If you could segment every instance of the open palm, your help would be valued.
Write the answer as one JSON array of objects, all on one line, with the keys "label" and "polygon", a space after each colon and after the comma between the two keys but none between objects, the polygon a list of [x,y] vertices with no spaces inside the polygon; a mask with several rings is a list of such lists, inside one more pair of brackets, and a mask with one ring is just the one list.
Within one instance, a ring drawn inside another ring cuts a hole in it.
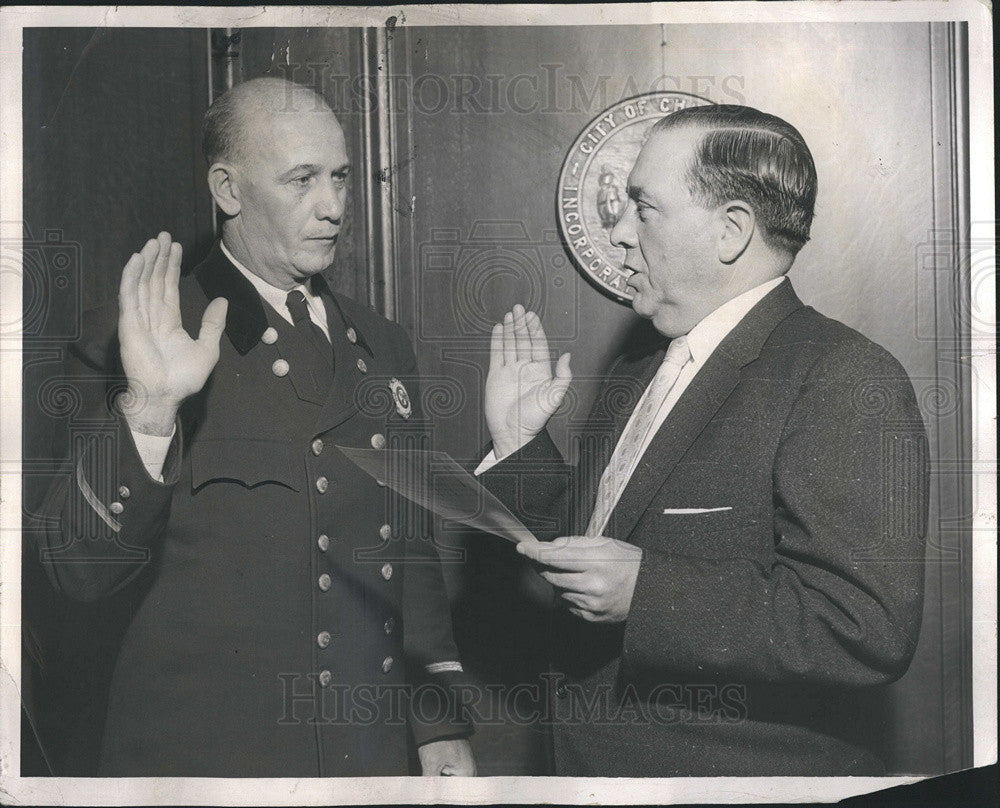
[{"label": "open palm", "polygon": [[553,371],[547,339],[539,318],[534,312],[528,312],[519,304],[514,309],[506,314],[503,323],[496,324],[492,333],[490,366],[485,389],[485,406],[487,423],[497,456],[503,457],[518,449],[540,432],[562,402],[572,377],[569,366],[570,354],[561,355]]},{"label": "open palm", "polygon": [[157,239],[150,239],[140,253],[133,254],[123,271],[119,294],[119,336],[122,364],[128,381],[129,395],[123,409],[129,422],[141,432],[159,433],[173,423],[173,416],[183,400],[201,390],[218,360],[220,337],[225,325],[227,301],[221,298],[211,301],[204,314],[198,339],[192,339],[184,329],[181,320],[178,288],[181,258],[181,245],[172,242],[168,233],[160,233]]}]

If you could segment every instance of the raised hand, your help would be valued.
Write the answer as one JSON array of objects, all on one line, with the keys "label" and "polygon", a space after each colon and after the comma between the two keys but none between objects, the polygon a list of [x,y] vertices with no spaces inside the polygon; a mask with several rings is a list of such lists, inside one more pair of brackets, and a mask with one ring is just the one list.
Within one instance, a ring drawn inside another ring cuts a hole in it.
[{"label": "raised hand", "polygon": [[485,388],[485,407],[487,423],[497,457],[503,457],[517,450],[540,432],[561,403],[572,378],[569,366],[570,353],[561,354],[556,364],[554,376],[546,335],[537,315],[517,304],[492,331],[490,366]]},{"label": "raised hand", "polygon": [[228,303],[223,297],[213,300],[204,312],[198,339],[192,340],[182,326],[178,289],[181,259],[181,245],[172,242],[169,233],[161,232],[158,237],[147,242],[140,252],[133,254],[123,270],[119,293],[119,337],[122,363],[128,383],[128,391],[118,400],[123,413],[132,430],[151,435],[170,435],[178,408],[186,398],[201,390],[218,360],[220,336],[224,328]]}]

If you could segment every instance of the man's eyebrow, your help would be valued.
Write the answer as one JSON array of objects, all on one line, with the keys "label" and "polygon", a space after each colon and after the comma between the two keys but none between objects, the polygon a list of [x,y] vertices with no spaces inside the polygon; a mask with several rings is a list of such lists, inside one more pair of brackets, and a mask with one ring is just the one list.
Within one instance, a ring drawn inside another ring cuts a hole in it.
[{"label": "man's eyebrow", "polygon": [[[316,164],[311,164],[305,163],[296,165],[279,176],[279,181],[284,181],[303,174],[310,175],[320,173],[323,168]],[[350,169],[350,163],[345,163],[334,169],[333,174],[346,175]]]}]

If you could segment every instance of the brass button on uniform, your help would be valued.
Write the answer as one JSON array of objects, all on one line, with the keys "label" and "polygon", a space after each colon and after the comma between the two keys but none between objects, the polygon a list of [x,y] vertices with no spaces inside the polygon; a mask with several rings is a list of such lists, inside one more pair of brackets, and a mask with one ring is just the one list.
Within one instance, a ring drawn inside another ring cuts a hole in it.
[{"label": "brass button on uniform", "polygon": [[277,341],[278,337],[276,329],[272,327],[268,327],[262,334],[260,339],[265,344],[271,345]]},{"label": "brass button on uniform", "polygon": [[380,433],[377,433],[371,436],[371,444],[373,448],[380,450],[385,448],[386,444],[386,440],[384,435]]},{"label": "brass button on uniform", "polygon": [[288,374],[290,367],[287,361],[283,359],[277,359],[272,365],[272,371],[277,377],[282,377]]},{"label": "brass button on uniform", "polygon": [[359,370],[363,373],[367,373],[367,365],[363,359],[359,358],[356,363]]},{"label": "brass button on uniform", "polygon": [[321,552],[325,552],[329,549],[330,543],[329,537],[325,534],[321,534],[317,540],[317,544]]},{"label": "brass button on uniform", "polygon": [[319,456],[322,452],[324,448],[324,442],[318,438],[312,441],[311,447],[311,451],[315,456]]},{"label": "brass button on uniform", "polygon": [[349,327],[346,332],[347,339],[350,343],[355,344],[357,343],[357,333],[353,327]]},{"label": "brass button on uniform", "polygon": [[331,684],[332,680],[332,673],[328,670],[323,670],[319,673],[318,680],[321,687],[327,687]]},{"label": "brass button on uniform", "polygon": [[392,657],[386,657],[382,663],[382,671],[386,674],[390,672],[392,668],[394,661]]},{"label": "brass button on uniform", "polygon": [[112,514],[118,515],[122,513],[124,509],[124,507],[122,503],[116,501],[109,504],[109,509]]},{"label": "brass button on uniform", "polygon": [[383,524],[380,529],[379,532],[380,537],[384,540],[388,540],[392,535],[392,527],[388,524]]},{"label": "brass button on uniform", "polygon": [[331,634],[327,631],[321,631],[317,636],[317,645],[321,648],[325,649],[330,645],[331,641]]},{"label": "brass button on uniform", "polygon": [[395,620],[392,616],[386,619],[386,620],[383,626],[384,632],[387,635],[391,635],[395,628]]},{"label": "brass button on uniform", "polygon": [[324,573],[319,576],[318,581],[318,585],[320,590],[324,592],[328,591],[331,587],[332,583],[331,575]]},{"label": "brass button on uniform", "polygon": [[322,494],[328,490],[329,484],[328,480],[325,476],[321,476],[317,479],[315,484],[318,492]]},{"label": "brass button on uniform", "polygon": [[388,580],[392,577],[393,569],[391,563],[386,562],[381,569],[381,574],[384,579]]},{"label": "brass button on uniform", "polygon": [[130,490],[127,486],[123,485],[118,488],[118,494],[120,499],[124,500],[129,498],[131,494]]}]

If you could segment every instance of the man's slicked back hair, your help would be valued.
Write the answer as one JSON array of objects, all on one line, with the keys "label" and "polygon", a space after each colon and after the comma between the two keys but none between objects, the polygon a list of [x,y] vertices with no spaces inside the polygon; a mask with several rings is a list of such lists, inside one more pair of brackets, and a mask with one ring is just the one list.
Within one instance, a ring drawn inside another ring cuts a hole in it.
[{"label": "man's slicked back hair", "polygon": [[681,127],[691,127],[701,131],[702,135],[695,148],[694,158],[688,170],[689,191],[700,204],[713,206],[740,199],[752,206],[766,244],[796,254],[808,240],[813,217],[817,190],[817,177],[813,158],[802,136],[792,125],[777,117],[746,106],[730,105],[707,105],[683,109],[660,120],[651,128],[650,135]]}]

